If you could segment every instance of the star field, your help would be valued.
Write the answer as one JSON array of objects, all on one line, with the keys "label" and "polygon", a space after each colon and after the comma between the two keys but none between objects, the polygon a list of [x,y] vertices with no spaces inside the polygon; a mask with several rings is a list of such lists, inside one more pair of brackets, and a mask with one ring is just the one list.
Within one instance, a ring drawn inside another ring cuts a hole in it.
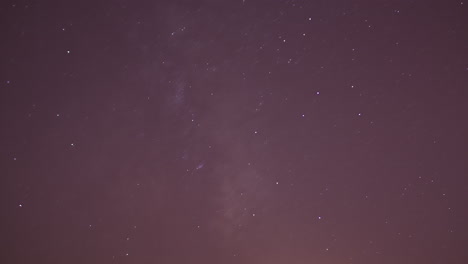
[{"label": "star field", "polygon": [[2,238],[0,263],[261,263],[388,264],[468,263],[468,213],[467,209],[468,133],[468,6],[463,1],[360,1],[242,0],[228,1],[101,1],[7,1],[1,4],[0,139]]}]

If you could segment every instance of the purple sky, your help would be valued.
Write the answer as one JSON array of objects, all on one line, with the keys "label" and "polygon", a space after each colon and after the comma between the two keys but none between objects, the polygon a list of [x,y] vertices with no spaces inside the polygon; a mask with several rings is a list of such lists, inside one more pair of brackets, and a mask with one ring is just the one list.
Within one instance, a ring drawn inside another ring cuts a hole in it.
[{"label": "purple sky", "polygon": [[0,109],[1,263],[48,264],[54,263],[269,264],[399,264],[468,264],[468,4],[460,1],[358,0],[302,1],[251,0],[155,1],[106,0],[102,1],[2,1],[0,9]]}]

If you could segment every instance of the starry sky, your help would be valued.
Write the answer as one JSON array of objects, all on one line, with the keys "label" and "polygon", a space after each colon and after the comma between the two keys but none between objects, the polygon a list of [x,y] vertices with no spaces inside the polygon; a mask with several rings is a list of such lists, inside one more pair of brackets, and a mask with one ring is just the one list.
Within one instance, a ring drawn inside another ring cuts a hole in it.
[{"label": "starry sky", "polygon": [[468,263],[468,209],[468,135],[468,1],[376,0],[263,0],[139,1],[119,0],[87,1],[9,1],[1,1],[0,84],[1,263],[87,263],[314,264],[393,264]]}]

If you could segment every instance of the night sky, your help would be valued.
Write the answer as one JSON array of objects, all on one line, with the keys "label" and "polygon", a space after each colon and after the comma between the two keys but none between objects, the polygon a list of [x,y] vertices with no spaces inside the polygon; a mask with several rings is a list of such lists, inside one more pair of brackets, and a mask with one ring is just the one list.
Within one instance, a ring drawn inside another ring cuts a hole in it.
[{"label": "night sky", "polygon": [[158,1],[107,0],[103,1],[2,1],[0,12],[0,191],[1,226],[0,263],[55,263],[268,264],[436,264],[468,263],[468,2],[454,1],[384,0],[362,1],[250,0]]}]

